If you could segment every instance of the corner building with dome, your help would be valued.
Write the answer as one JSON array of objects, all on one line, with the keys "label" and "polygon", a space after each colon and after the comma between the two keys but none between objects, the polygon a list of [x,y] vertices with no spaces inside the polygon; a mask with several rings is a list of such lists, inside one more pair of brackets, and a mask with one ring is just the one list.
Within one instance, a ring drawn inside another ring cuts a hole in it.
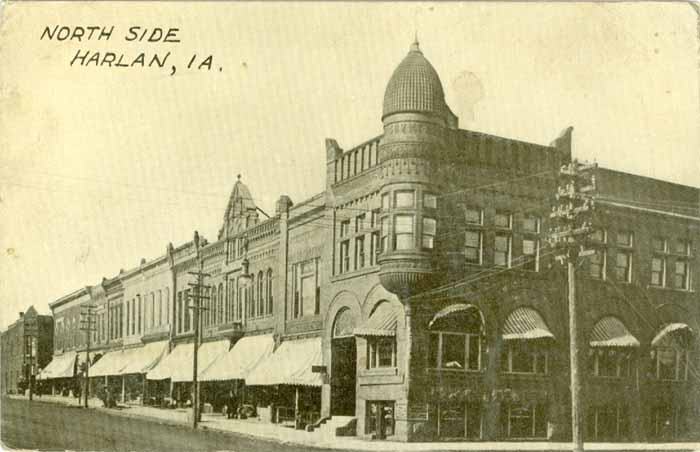
[{"label": "corner building with dome", "polygon": [[[216,411],[221,409],[220,395],[233,389],[243,402],[256,407],[262,422],[293,423],[310,431],[398,441],[570,440],[569,351],[566,269],[557,263],[546,239],[558,168],[572,160],[570,126],[546,146],[462,129],[446,100],[440,77],[415,42],[389,79],[383,102],[383,133],[347,150],[332,139],[326,139],[326,185],[323,191],[299,203],[281,195],[272,218],[261,218],[250,191],[240,180],[235,184],[217,241],[200,238],[176,247],[168,244],[166,253],[87,289],[98,305],[97,347],[103,350],[100,360],[160,341],[165,349],[155,362],[127,375],[114,363],[90,380],[116,388],[121,397],[139,403],[180,403],[187,398],[192,375],[183,372],[194,334],[187,303],[191,271],[201,268],[210,275],[200,352],[202,397]],[[699,189],[598,167],[592,254],[578,266],[579,339],[586,441],[666,441],[699,439],[700,376],[699,361],[700,305],[698,295]],[[52,303],[52,310],[85,298],[83,291]],[[84,350],[80,343],[54,350],[56,355]]]}]

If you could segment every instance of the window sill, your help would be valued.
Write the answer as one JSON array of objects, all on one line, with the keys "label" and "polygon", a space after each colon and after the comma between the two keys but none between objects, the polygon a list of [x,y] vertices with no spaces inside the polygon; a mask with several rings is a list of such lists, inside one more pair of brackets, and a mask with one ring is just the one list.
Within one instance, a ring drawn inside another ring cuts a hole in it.
[{"label": "window sill", "polygon": [[373,266],[368,266],[361,269],[355,270],[350,270],[350,271],[335,275],[331,279],[332,282],[343,281],[341,280],[349,279],[373,273],[378,272],[380,268],[377,264]]},{"label": "window sill", "polygon": [[502,372],[502,376],[509,377],[519,379],[541,379],[548,378],[551,376],[548,374],[535,373],[515,372],[506,372]]},{"label": "window sill", "polygon": [[458,369],[442,368],[427,368],[427,372],[436,373],[442,372],[451,373],[474,374],[472,375],[484,374],[483,370]]},{"label": "window sill", "polygon": [[694,293],[696,292],[692,289],[686,289],[670,287],[665,286],[647,285],[646,288],[649,289],[653,289],[665,291],[668,291],[684,293]]},{"label": "window sill", "polygon": [[375,368],[366,369],[361,372],[361,376],[393,376],[398,375],[398,367],[379,367]]}]

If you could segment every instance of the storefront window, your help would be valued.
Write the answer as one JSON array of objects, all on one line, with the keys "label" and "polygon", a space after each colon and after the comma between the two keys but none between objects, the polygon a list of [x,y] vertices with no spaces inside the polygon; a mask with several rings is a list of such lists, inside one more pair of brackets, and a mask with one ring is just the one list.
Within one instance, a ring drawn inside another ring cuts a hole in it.
[{"label": "storefront window", "polygon": [[513,404],[506,407],[504,414],[506,418],[506,433],[509,438],[546,438],[547,434],[547,415],[546,406],[544,403]]},{"label": "storefront window", "polygon": [[594,407],[588,411],[587,420],[588,437],[594,440],[614,440],[627,438],[629,434],[629,417],[627,407],[614,404],[600,406]]}]

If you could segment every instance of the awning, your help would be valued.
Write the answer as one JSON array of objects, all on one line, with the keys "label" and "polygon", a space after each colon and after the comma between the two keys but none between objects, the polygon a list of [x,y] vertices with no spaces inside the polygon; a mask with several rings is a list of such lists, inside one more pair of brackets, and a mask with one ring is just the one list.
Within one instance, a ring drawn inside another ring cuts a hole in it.
[{"label": "awning", "polygon": [[507,318],[504,324],[502,338],[505,340],[527,340],[549,338],[553,339],[554,335],[549,330],[544,320],[537,311],[531,308],[521,307],[514,310]]},{"label": "awning", "polygon": [[160,341],[146,344],[145,346],[127,350],[128,358],[126,363],[120,370],[119,374],[137,374],[146,373],[155,367],[167,353],[168,347],[168,341]]},{"label": "awning", "polygon": [[591,333],[590,346],[593,347],[639,347],[640,343],[627,329],[621,321],[613,317],[604,317],[596,323]]},{"label": "awning", "polygon": [[42,380],[60,378],[70,378],[74,376],[74,372],[77,354],[75,351],[71,351],[58,356],[54,356],[52,360],[40,373],[36,378]]},{"label": "awning", "polygon": [[402,309],[401,305],[396,305],[389,302],[384,302],[377,307],[375,311],[365,323],[354,330],[354,334],[358,336],[395,336],[399,316]]},{"label": "awning", "polygon": [[[174,382],[185,382],[192,381],[193,371],[193,362],[194,344],[189,343],[179,345],[168,355],[163,358],[152,370],[147,373],[146,378],[150,380],[155,380],[170,379]],[[229,347],[229,340],[222,340],[220,341],[208,342],[201,345],[198,351],[198,369],[206,369],[216,359],[228,351]]]},{"label": "awning", "polygon": [[313,339],[291,340],[284,342],[278,349],[251,372],[246,379],[246,385],[281,385],[322,386],[322,374],[312,372],[312,366],[322,364],[322,351],[321,338],[311,338]]},{"label": "awning", "polygon": [[237,341],[231,350],[221,356],[199,374],[199,381],[213,381],[224,380],[245,379],[252,370],[272,354],[274,347],[274,342],[273,335],[269,335],[248,336],[244,337]]},{"label": "awning", "polygon": [[461,303],[457,303],[444,308],[437,313],[432,319],[427,326],[430,328],[439,320],[452,314],[460,312],[464,312],[472,310],[476,310],[478,312],[482,327],[484,323],[483,318],[480,310],[476,306],[468,304]]},{"label": "awning", "polygon": [[654,338],[651,343],[652,346],[660,345],[663,340],[670,334],[677,331],[684,331],[692,334],[692,329],[688,325],[684,323],[672,323],[665,326]]},{"label": "awning", "polygon": [[89,368],[89,377],[95,377],[114,376],[119,375],[122,368],[128,364],[128,353],[122,350],[109,352],[102,356],[94,365]]}]

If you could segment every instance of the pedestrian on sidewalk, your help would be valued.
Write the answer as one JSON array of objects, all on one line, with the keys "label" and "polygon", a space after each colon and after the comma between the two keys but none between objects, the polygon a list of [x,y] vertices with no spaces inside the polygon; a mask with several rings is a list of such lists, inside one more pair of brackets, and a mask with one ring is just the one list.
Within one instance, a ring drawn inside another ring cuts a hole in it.
[{"label": "pedestrian on sidewalk", "polygon": [[237,411],[238,407],[238,402],[236,396],[233,391],[229,391],[229,394],[226,401],[227,409],[227,419],[233,419]]}]

